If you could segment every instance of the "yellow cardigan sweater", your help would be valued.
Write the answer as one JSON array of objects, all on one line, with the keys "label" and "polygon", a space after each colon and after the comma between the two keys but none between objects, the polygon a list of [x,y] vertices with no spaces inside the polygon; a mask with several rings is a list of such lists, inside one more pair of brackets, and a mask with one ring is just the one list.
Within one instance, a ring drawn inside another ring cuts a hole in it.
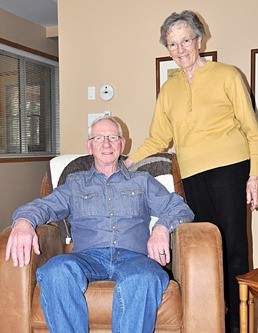
[{"label": "yellow cardigan sweater", "polygon": [[136,162],[149,155],[167,150],[170,143],[174,143],[182,178],[185,178],[203,171],[232,164],[249,159],[251,160],[251,166],[250,175],[258,175],[258,125],[248,92],[239,71],[232,66],[220,63],[208,61],[205,65],[194,72],[194,80],[190,86],[182,69],[175,70],[173,77],[169,78],[162,87],[157,101],[154,115],[151,124],[149,136],[138,150],[130,156],[131,161]]}]

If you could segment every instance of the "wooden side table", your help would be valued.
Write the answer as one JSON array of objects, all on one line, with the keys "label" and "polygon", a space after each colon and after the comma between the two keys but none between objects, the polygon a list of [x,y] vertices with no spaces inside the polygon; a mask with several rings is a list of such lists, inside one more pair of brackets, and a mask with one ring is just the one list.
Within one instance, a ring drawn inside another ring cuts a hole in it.
[{"label": "wooden side table", "polygon": [[240,333],[254,333],[254,297],[258,297],[258,268],[255,269],[245,274],[237,276],[237,280],[239,285],[240,309]]}]

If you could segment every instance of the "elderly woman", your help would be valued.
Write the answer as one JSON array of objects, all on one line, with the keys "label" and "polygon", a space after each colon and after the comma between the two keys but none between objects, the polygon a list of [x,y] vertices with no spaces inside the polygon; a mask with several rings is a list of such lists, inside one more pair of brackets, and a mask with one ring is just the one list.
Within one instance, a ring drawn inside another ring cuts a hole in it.
[{"label": "elderly woman", "polygon": [[227,327],[227,332],[239,332],[239,309],[238,286],[235,277],[248,271],[248,248],[246,226],[246,203],[250,204],[251,210],[257,209],[258,200],[257,195],[258,176],[258,126],[247,89],[238,70],[231,66],[220,63],[208,61],[200,57],[199,52],[205,33],[203,25],[196,14],[191,11],[184,11],[179,14],[174,12],[165,20],[161,28],[160,42],[167,48],[170,55],[179,67],[165,83],[161,89],[150,129],[150,134],[138,151],[131,155],[125,163],[129,165],[140,160],[149,155],[166,150],[173,141],[177,155],[183,181],[187,202],[196,215],[195,221],[210,221],[214,223],[220,228],[224,242],[225,266],[225,292],[226,304],[229,310],[226,317]]}]

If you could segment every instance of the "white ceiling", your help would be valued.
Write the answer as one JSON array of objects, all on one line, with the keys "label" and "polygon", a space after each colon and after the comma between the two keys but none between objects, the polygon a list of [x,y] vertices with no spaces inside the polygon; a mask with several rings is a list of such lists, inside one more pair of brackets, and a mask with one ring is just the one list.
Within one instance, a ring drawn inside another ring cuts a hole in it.
[{"label": "white ceiling", "polygon": [[43,26],[47,27],[52,26],[58,26],[57,15],[57,0],[0,0],[0,8],[28,20]]}]

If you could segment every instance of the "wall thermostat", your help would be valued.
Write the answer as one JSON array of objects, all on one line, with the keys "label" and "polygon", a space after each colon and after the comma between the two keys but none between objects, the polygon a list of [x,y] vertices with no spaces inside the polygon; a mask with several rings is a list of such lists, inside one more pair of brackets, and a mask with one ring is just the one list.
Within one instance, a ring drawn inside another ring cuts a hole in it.
[{"label": "wall thermostat", "polygon": [[110,85],[103,85],[100,90],[100,96],[103,100],[107,101],[112,99],[114,95],[114,90],[112,86]]}]

